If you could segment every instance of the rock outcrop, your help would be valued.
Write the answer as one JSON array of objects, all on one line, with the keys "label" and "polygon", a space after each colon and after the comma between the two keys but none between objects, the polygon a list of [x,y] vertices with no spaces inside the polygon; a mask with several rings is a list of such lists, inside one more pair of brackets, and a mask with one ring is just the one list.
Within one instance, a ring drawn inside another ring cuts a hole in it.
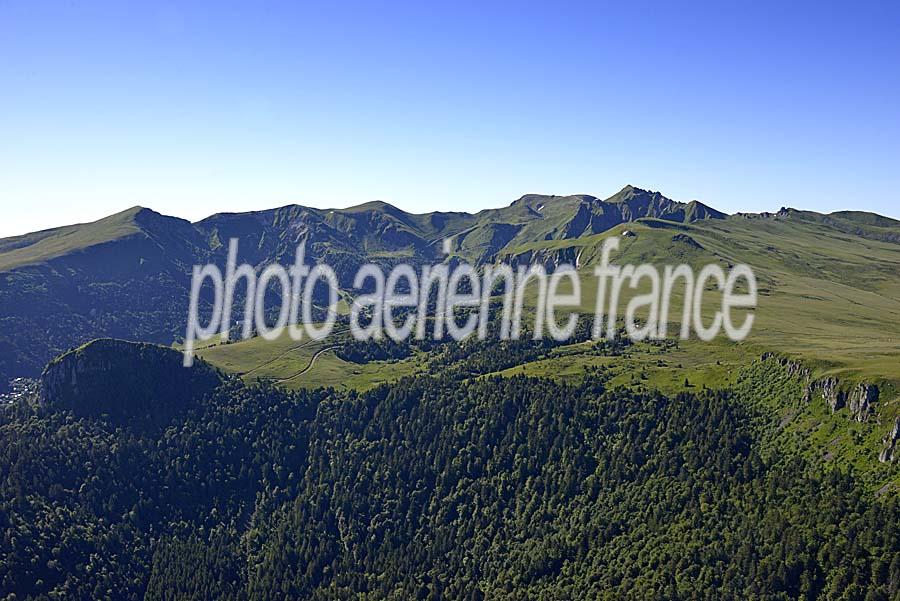
[{"label": "rock outcrop", "polygon": [[684,244],[690,247],[695,249],[702,250],[704,247],[693,238],[686,234],[677,234],[672,237],[673,242],[680,243]]},{"label": "rock outcrop", "polygon": [[892,430],[883,439],[884,446],[879,456],[879,461],[883,463],[888,463],[896,461],[900,458],[900,451],[898,451],[898,441],[900,441],[900,417],[896,417]]},{"label": "rock outcrop", "polygon": [[[811,375],[810,369],[804,366],[801,362],[785,357],[773,352],[765,352],[761,357],[762,361],[774,360],[778,362],[781,366],[786,368],[788,375],[802,380],[806,383],[809,379]],[[808,401],[807,397],[805,400]]]},{"label": "rock outcrop", "polygon": [[866,422],[874,412],[876,403],[879,397],[879,389],[877,385],[870,383],[862,382],[847,390],[838,378],[831,376],[812,381],[811,370],[800,362],[784,357],[772,352],[767,352],[762,355],[762,360],[774,360],[784,367],[789,375],[798,379],[802,382],[802,401],[807,404],[817,397],[821,397],[833,414],[846,406],[853,420],[860,422]]},{"label": "rock outcrop", "polygon": [[850,391],[848,402],[848,407],[852,416],[859,422],[866,422],[874,410],[874,403],[878,400],[879,394],[879,388],[873,384],[867,383],[860,383]]},{"label": "rock outcrop", "polygon": [[552,273],[562,265],[570,265],[576,268],[580,267],[581,256],[583,249],[575,246],[565,247],[566,248],[529,250],[504,259],[514,270],[524,266],[535,265],[539,265],[543,266],[547,273]]},{"label": "rock outcrop", "polygon": [[844,407],[846,403],[847,394],[839,388],[839,381],[834,377],[827,377],[807,384],[806,388],[808,392],[804,392],[804,398],[811,398],[818,393],[833,413]]}]

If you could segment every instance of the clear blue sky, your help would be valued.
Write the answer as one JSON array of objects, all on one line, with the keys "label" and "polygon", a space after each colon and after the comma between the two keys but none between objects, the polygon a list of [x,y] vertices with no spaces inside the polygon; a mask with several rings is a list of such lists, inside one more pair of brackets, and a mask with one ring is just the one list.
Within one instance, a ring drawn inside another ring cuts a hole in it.
[{"label": "clear blue sky", "polygon": [[658,190],[678,200],[699,199],[727,212],[773,210],[785,205],[818,210],[859,209],[900,217],[900,10],[897,3],[758,2],[566,4],[382,3],[376,6],[344,3],[147,3],[0,0],[0,236],[92,219],[138,204],[194,220],[215,212],[268,208],[295,202],[319,207],[346,206],[380,198],[410,211],[473,210],[506,204],[524,193],[588,193],[606,197],[627,183]]}]

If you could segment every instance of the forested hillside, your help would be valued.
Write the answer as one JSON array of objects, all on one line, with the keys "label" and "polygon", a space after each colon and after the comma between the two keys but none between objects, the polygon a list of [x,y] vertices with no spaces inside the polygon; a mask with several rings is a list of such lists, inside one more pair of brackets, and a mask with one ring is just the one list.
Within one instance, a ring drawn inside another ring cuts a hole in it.
[{"label": "forested hillside", "polygon": [[[234,378],[188,402],[183,399],[161,424],[109,414],[105,395],[121,395],[131,374],[142,368],[125,353],[107,366],[116,374],[108,391],[94,389],[76,410],[43,397],[0,409],[0,596],[19,599],[448,599],[827,599],[894,600],[900,598],[900,506],[896,495],[869,495],[840,464],[826,469],[776,447],[777,426],[761,409],[770,383],[748,375],[725,390],[699,390],[670,397],[610,385],[610,375],[596,369],[566,383],[520,376],[467,379],[465,373],[403,380],[363,392],[316,389],[291,392],[265,384],[246,385]],[[86,347],[80,361],[109,361],[109,357]],[[158,360],[153,377],[166,380],[169,368]]]}]

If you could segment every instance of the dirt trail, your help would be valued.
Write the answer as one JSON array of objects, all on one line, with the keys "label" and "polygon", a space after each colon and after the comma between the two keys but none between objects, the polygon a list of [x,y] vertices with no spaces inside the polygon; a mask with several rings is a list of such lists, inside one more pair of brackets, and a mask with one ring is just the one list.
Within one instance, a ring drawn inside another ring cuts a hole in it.
[{"label": "dirt trail", "polygon": [[304,369],[293,375],[283,379],[277,381],[280,383],[287,382],[301,376],[306,373],[313,367],[315,362],[319,356],[325,352],[335,349],[337,345],[326,347],[319,350],[310,358],[310,362]]},{"label": "dirt trail", "polygon": [[302,343],[289,349],[270,360],[264,362],[243,373],[239,373],[238,375],[245,376],[249,375],[262,368],[273,363],[279,359],[297,350],[306,346],[312,342],[312,340],[307,340]]}]

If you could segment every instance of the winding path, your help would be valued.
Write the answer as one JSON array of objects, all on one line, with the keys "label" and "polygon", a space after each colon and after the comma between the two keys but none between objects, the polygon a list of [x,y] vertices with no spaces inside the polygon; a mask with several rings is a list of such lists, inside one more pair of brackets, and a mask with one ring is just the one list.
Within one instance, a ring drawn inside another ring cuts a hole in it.
[{"label": "winding path", "polygon": [[284,352],[269,360],[259,364],[247,371],[237,375],[245,376],[249,375],[258,370],[273,363],[294,351],[304,347],[314,341],[312,340],[307,340],[296,346],[290,348]]},{"label": "winding path", "polygon": [[309,363],[304,369],[293,375],[283,379],[278,380],[278,383],[284,383],[294,379],[306,373],[313,367],[315,362],[319,356],[327,351],[337,348],[337,345],[332,345],[318,350],[310,359]]}]

